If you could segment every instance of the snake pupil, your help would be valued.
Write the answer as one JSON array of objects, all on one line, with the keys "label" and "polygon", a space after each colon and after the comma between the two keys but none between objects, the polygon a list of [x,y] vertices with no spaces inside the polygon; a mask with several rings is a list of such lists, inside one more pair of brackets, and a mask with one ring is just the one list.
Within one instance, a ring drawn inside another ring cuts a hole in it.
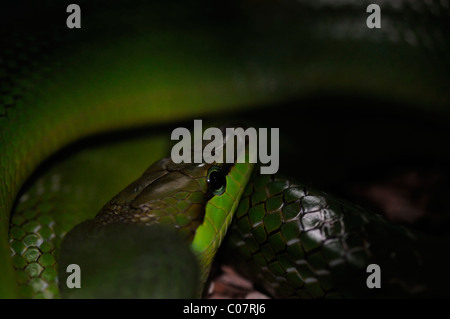
[{"label": "snake pupil", "polygon": [[221,195],[225,191],[226,179],[221,169],[217,167],[212,167],[208,173],[207,182],[214,195]]}]

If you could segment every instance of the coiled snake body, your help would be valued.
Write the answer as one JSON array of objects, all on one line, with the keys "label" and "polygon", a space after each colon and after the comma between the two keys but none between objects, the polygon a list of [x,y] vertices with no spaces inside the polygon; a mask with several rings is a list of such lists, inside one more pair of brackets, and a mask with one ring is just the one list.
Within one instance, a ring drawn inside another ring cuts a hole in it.
[{"label": "coiled snake body", "polygon": [[[34,184],[18,197],[20,189],[43,161],[67,145],[97,134],[113,131],[118,138],[117,130],[152,126],[162,129],[165,124],[220,114],[231,116],[241,109],[253,110],[258,106],[305,98],[314,94],[377,97],[429,115],[449,116],[448,1],[391,2],[379,1],[382,12],[382,29],[368,29],[366,23],[366,2],[335,1],[232,2],[220,5],[202,3],[182,4],[176,1],[140,3],[126,7],[120,3],[99,1],[93,4],[79,0],[83,16],[82,29],[69,31],[64,24],[65,6],[61,4],[29,5],[25,11],[8,4],[2,12],[0,67],[0,257],[0,296],[5,297],[55,297],[59,295],[56,282],[61,238],[76,224],[92,217],[109,199],[153,162],[165,155],[168,135],[160,136],[155,128],[149,137],[81,151],[75,158],[49,169],[44,177],[31,179]],[[237,165],[219,170],[226,178],[227,188],[223,194],[214,194],[206,183],[212,165],[172,167],[163,160],[152,166],[132,187],[124,190],[102,210],[105,220],[111,219],[107,212],[119,212],[127,204],[140,206],[141,212],[160,212],[166,223],[177,224],[197,254],[207,251],[199,260],[203,281],[230,222],[232,227],[226,242],[247,261],[247,272],[258,279],[269,293],[279,297],[438,296],[445,295],[447,257],[443,255],[448,243],[393,224],[356,206],[288,178],[250,174],[250,167]],[[366,267],[373,263],[381,266],[384,285],[380,290],[368,290]],[[149,224],[150,217],[128,208],[136,220]],[[152,207],[147,200],[165,206]],[[156,178],[147,180],[151,174],[161,174]]]}]

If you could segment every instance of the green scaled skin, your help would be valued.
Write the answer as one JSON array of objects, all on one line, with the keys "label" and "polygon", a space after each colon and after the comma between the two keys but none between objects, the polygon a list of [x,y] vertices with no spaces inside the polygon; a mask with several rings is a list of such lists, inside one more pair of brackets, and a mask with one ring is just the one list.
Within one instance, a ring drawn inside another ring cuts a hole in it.
[{"label": "green scaled skin", "polygon": [[[247,187],[237,210],[229,235],[224,245],[230,260],[247,276],[260,283],[261,287],[273,296],[281,298],[350,298],[379,297],[383,298],[396,297],[433,297],[449,295],[442,283],[450,281],[449,276],[443,275],[450,264],[448,257],[440,255],[439,251],[446,251],[450,246],[448,242],[413,232],[404,227],[390,223],[381,216],[329,194],[297,182],[292,179],[277,176],[261,175],[256,171]],[[382,289],[369,289],[365,281],[369,275],[366,268],[371,264],[378,264],[382,270]]]},{"label": "green scaled skin", "polygon": [[[404,111],[418,110],[444,118],[449,115],[450,64],[448,28],[449,12],[443,1],[418,1],[416,5],[399,5],[389,2],[382,9],[382,30],[372,30],[365,27],[366,9],[365,3],[352,1],[244,1],[216,4],[206,1],[195,4],[180,1],[142,2],[133,5],[119,1],[96,2],[79,0],[84,20],[82,30],[69,30],[64,23],[64,6],[58,1],[37,2],[26,10],[1,7],[0,24],[0,274],[0,298],[57,296],[56,287],[40,280],[46,278],[55,283],[55,263],[61,237],[76,224],[93,216],[103,205],[132,180],[138,178],[148,165],[167,155],[161,149],[164,143],[150,147],[138,147],[136,152],[104,153],[103,162],[117,160],[106,174],[99,174],[100,169],[82,170],[90,158],[68,168],[78,179],[77,186],[67,193],[66,180],[62,180],[63,187],[52,188],[53,179],[45,180],[44,195],[36,184],[28,197],[19,198],[19,192],[41,163],[71,143],[96,134],[145,126],[161,131],[164,125],[215,114],[228,114],[244,109],[255,109],[262,105],[307,97],[313,94],[377,97],[407,105]],[[65,205],[55,199],[60,194]],[[137,159],[142,153],[150,157]],[[440,247],[432,242],[429,247]],[[36,228],[35,220],[42,224]]]}]

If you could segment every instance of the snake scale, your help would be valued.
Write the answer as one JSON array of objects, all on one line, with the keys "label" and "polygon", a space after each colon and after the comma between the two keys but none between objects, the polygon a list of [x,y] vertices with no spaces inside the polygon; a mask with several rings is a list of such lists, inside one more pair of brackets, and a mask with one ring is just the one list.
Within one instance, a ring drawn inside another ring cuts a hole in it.
[{"label": "snake scale", "polygon": [[[196,118],[232,118],[243,110],[270,118],[266,106],[304,99],[314,95],[363,97],[403,106],[403,111],[443,118],[448,118],[450,73],[448,25],[449,1],[306,1],[232,1],[225,3],[163,1],[138,1],[125,5],[122,1],[77,1],[82,10],[82,29],[68,29],[65,24],[67,1],[2,5],[0,16],[0,257],[0,296],[6,298],[26,297],[51,298],[60,296],[57,284],[59,249],[63,236],[77,224],[91,218],[133,179],[141,179],[149,164],[167,156],[169,127]],[[245,273],[259,282],[268,293],[277,297],[446,296],[448,257],[438,253],[447,250],[447,242],[392,223],[355,205],[289,177],[260,175],[255,171],[250,178],[239,165],[219,171],[226,176],[227,189],[223,195],[211,194],[207,181],[209,165],[170,169],[171,174],[181,169],[198,178],[201,196],[196,197],[181,189],[176,201],[185,211],[192,201],[200,207],[230,207],[225,224],[230,222],[224,254],[239,255]],[[382,268],[383,289],[368,290],[366,284],[366,265],[375,262]],[[382,29],[368,29],[366,7],[371,3],[378,3],[381,9]],[[185,237],[192,239],[204,218],[190,224],[178,216],[177,223],[193,227]],[[209,253],[201,266],[203,280],[214,256]],[[295,147],[314,137],[302,131]],[[157,201],[164,201],[170,189],[164,188]],[[303,109],[298,105],[296,119],[301,120]],[[228,202],[222,199],[229,191],[235,191]],[[299,156],[297,167],[304,167]],[[220,243],[213,241],[214,251]],[[362,103],[360,109],[370,108]]]}]

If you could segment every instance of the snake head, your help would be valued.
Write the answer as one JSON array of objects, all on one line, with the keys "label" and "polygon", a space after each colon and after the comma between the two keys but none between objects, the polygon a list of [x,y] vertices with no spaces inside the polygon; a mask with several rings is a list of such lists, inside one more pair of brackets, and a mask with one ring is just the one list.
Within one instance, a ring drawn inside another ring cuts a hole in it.
[{"label": "snake head", "polygon": [[[151,269],[162,265],[152,259],[163,260],[170,255],[177,265],[173,276],[186,271],[183,265],[189,261],[189,255],[195,256],[199,269],[199,293],[200,295],[208,276],[215,255],[226,233],[252,171],[254,164],[249,163],[248,147],[243,147],[240,152],[236,151],[233,163],[220,163],[206,160],[202,163],[176,163],[170,158],[164,158],[153,164],[137,179],[112,198],[99,212],[95,218],[78,226],[67,235],[62,246],[64,264],[84,262],[84,268],[89,268],[92,274],[91,281],[96,283],[106,267],[105,260],[109,264],[116,263],[118,268],[127,268],[132,274],[136,269],[149,268],[136,265],[127,266],[119,261],[126,259],[137,261],[152,256],[146,263]],[[148,241],[146,231],[159,233],[162,238]],[[173,244],[170,236],[164,236],[160,229],[167,229],[167,232],[175,236]],[[95,284],[93,289],[103,295],[107,288],[99,290]],[[186,249],[180,244],[175,245],[177,239],[186,244]],[[123,247],[120,253],[116,247]],[[172,255],[177,251],[181,252],[176,256]],[[226,146],[226,136],[222,146]]]},{"label": "snake head", "polygon": [[[239,152],[237,144],[233,163],[174,163],[171,158],[164,158],[150,166],[137,180],[133,182],[113,198],[100,210],[95,219],[96,223],[102,225],[119,222],[146,225],[157,224],[175,228],[184,240],[189,242],[194,253],[198,257],[202,270],[202,279],[205,281],[215,255],[226,233],[252,171],[254,164],[248,162],[249,154],[248,142]],[[230,137],[226,136],[223,145],[224,147]]]},{"label": "snake head", "polygon": [[204,221],[206,204],[214,195],[208,183],[208,173],[213,167],[216,174],[227,174],[227,165],[214,163],[210,164],[202,163],[198,164],[186,163],[175,164],[170,158],[163,158],[149,167],[137,180],[133,182],[108,202],[101,210],[96,217],[96,221],[104,225],[113,222],[134,223],[146,225],[157,224],[172,226],[179,231],[183,238],[192,241],[195,235],[196,230]]}]

